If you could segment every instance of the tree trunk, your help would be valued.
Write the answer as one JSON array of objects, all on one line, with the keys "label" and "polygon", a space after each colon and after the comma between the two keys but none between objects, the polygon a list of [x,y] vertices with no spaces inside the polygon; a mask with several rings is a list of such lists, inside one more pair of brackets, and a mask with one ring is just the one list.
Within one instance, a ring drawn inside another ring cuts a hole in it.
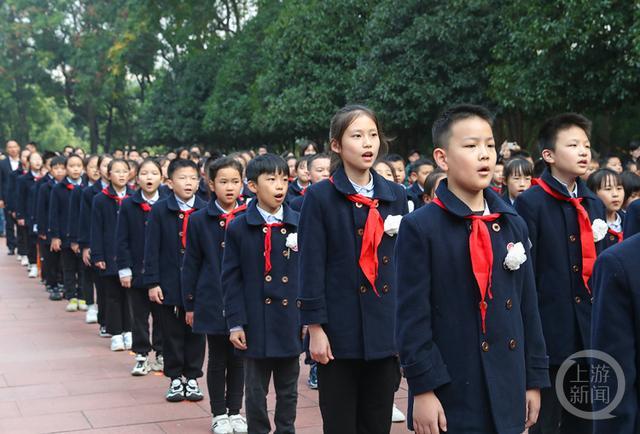
[{"label": "tree trunk", "polygon": [[105,133],[105,141],[104,145],[105,149],[105,154],[111,147],[112,132],[113,116],[113,107],[111,104],[109,107],[107,123]]},{"label": "tree trunk", "polygon": [[17,123],[13,129],[15,132],[15,138],[19,143],[23,145],[27,143],[29,139],[29,130],[30,130],[28,114],[28,100],[23,83],[20,77],[16,77],[14,81],[15,87],[14,97],[17,110]]},{"label": "tree trunk", "polygon": [[[90,134],[90,138],[91,154],[97,154],[98,149],[98,145],[100,141],[99,133],[99,129],[96,111],[94,104],[89,104],[87,112],[87,120]],[[104,152],[108,152],[108,149],[105,143],[105,148]]]}]

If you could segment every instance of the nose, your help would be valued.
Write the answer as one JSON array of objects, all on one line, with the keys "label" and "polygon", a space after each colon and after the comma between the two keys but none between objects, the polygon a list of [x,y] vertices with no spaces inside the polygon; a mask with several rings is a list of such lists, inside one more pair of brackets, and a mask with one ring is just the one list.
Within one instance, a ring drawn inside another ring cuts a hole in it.
[{"label": "nose", "polygon": [[479,147],[479,152],[478,157],[480,160],[484,160],[489,158],[489,150],[487,144],[481,144]]}]

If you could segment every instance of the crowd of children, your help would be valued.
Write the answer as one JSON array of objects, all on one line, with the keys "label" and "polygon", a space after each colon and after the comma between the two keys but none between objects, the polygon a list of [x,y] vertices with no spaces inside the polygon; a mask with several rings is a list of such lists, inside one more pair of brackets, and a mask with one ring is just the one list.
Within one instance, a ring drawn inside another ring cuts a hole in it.
[{"label": "crowd of children", "polygon": [[[0,168],[0,203],[4,208],[8,254],[15,255],[32,279],[40,277],[51,301],[66,299],[66,312],[84,311],[86,324],[99,323],[99,336],[110,338],[110,351],[133,351],[133,376],[161,370],[170,382],[165,398],[171,402],[203,400],[199,384],[208,347],[207,380],[214,433],[267,433],[272,430],[265,402],[271,380],[276,392],[275,433],[294,433],[301,354],[311,366],[308,385],[317,390],[325,433],[388,433],[392,422],[405,420],[393,401],[403,373],[409,386],[408,426],[419,433],[523,433],[569,433],[608,432],[610,426],[577,417],[563,408],[553,387],[560,365],[570,354],[599,345],[625,359],[624,372],[635,376],[635,359],[616,348],[613,311],[600,291],[624,294],[627,282],[618,277],[632,255],[638,255],[638,237],[622,242],[640,229],[640,182],[636,160],[610,155],[598,162],[590,145],[591,123],[583,116],[570,113],[556,116],[543,123],[538,139],[540,158],[535,158],[511,141],[496,147],[491,114],[481,106],[461,105],[446,109],[433,124],[433,160],[411,150],[408,163],[398,154],[388,154],[388,144],[375,114],[365,106],[342,107],[332,118],[326,154],[314,143],[305,143],[299,154],[270,155],[265,147],[226,156],[205,154],[197,147],[175,151],[157,159],[135,150],[90,156],[68,146],[60,155],[9,141]],[[621,407],[629,419],[639,408],[630,396]],[[612,253],[596,264],[597,255],[610,247]],[[640,157],[636,143],[631,156]],[[246,418],[240,413],[244,398]]]}]

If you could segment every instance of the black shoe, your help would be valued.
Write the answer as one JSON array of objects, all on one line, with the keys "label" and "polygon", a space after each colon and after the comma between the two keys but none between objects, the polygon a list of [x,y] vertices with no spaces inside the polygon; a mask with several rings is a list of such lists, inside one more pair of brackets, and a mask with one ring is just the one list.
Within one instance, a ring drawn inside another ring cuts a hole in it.
[{"label": "black shoe", "polygon": [[204,398],[203,394],[200,389],[196,379],[189,379],[184,386],[184,394],[185,398],[189,401],[199,401]]},{"label": "black shoe", "polygon": [[49,299],[53,301],[59,301],[63,299],[63,295],[61,291],[59,291],[53,290],[50,294]]},{"label": "black shoe", "polygon": [[184,390],[184,386],[181,380],[179,379],[173,379],[167,392],[165,397],[167,401],[172,402],[180,402],[185,399]]}]

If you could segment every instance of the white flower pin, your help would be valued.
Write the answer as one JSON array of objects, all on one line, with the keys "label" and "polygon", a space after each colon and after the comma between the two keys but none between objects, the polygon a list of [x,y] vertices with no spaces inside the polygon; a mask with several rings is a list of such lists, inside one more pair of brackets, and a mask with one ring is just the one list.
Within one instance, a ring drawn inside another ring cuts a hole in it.
[{"label": "white flower pin", "polygon": [[389,236],[393,236],[397,234],[399,229],[400,223],[402,219],[402,215],[388,215],[384,222],[384,232],[388,234]]},{"label": "white flower pin", "polygon": [[523,244],[520,242],[514,243],[516,244],[510,243],[507,246],[507,254],[504,260],[504,267],[509,270],[514,271],[518,270],[523,263],[526,262],[527,258]]},{"label": "white flower pin", "polygon": [[286,241],[286,246],[295,252],[297,252],[298,248],[297,233],[291,233],[287,236]]},{"label": "white flower pin", "polygon": [[598,242],[603,239],[604,239],[608,231],[608,226],[606,222],[601,219],[595,219],[592,224],[592,228],[594,240],[594,242]]}]

